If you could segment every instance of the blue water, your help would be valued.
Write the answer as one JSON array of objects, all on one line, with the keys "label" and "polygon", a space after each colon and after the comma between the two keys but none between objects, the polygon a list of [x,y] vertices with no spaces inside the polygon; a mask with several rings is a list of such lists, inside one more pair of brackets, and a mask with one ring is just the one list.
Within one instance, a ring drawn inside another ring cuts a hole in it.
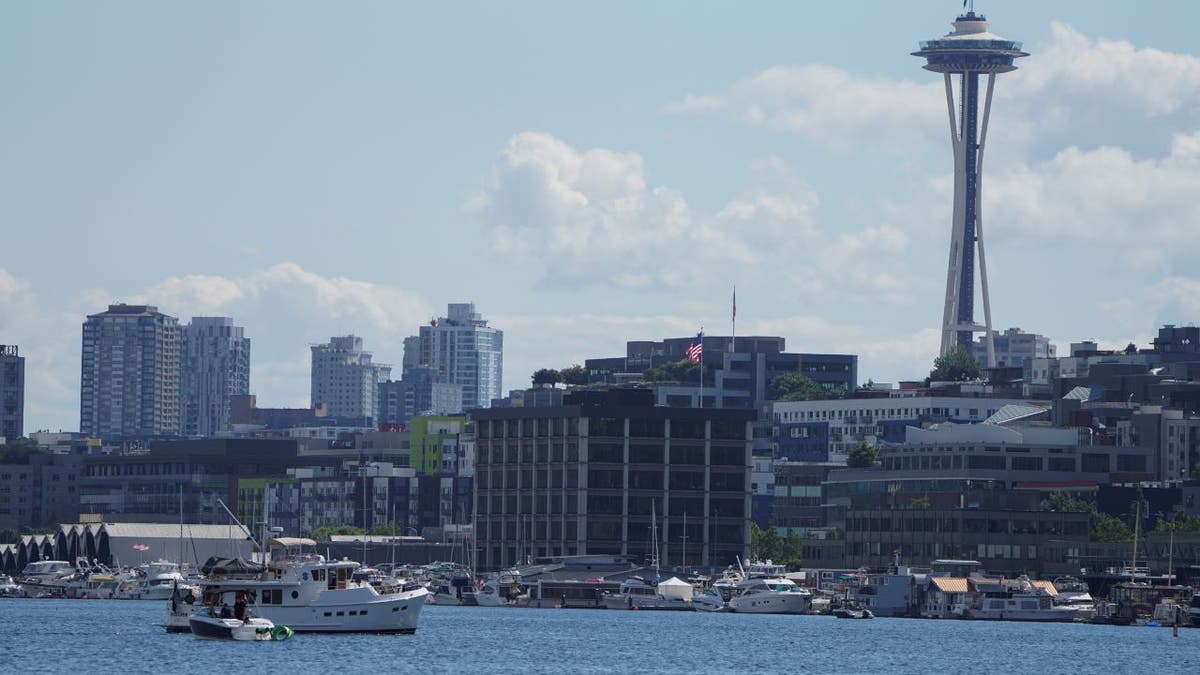
[{"label": "blue water", "polygon": [[815,616],[771,616],[670,612],[449,607],[425,607],[416,636],[298,635],[290,642],[242,643],[200,640],[188,635],[168,635],[158,626],[164,606],[157,602],[0,599],[0,672],[149,673],[339,673],[343,672],[492,673],[634,672],[639,673],[977,673],[1200,673],[1200,629],[1181,629],[1177,640],[1168,628],[895,619],[851,621]]}]

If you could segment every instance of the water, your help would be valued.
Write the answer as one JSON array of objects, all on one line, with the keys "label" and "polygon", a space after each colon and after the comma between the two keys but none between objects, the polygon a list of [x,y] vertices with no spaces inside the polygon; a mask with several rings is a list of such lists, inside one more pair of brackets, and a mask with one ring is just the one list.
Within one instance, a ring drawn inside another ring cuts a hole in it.
[{"label": "water", "polygon": [[856,621],[814,616],[778,616],[672,612],[445,607],[425,607],[415,636],[298,635],[289,642],[245,643],[199,640],[189,635],[167,635],[160,627],[164,605],[156,602],[36,600],[0,600],[0,663],[5,672],[192,673],[338,673],[342,672],[495,673],[631,672],[644,673],[929,673],[1194,673],[1200,670],[1200,629],[1181,629],[1177,640],[1168,628],[895,619]]}]

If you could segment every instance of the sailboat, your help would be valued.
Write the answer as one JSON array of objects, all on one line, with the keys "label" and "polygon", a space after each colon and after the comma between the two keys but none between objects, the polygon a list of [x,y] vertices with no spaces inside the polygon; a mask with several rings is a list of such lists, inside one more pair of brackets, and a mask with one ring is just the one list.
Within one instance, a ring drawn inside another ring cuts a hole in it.
[{"label": "sailboat", "polygon": [[661,579],[658,549],[656,503],[652,503],[652,566],[654,570],[654,580],[649,580],[639,576],[631,576],[622,581],[616,594],[606,593],[604,597],[605,607],[610,609],[691,611],[695,609],[691,601],[694,589],[690,584],[673,576],[665,581]]}]

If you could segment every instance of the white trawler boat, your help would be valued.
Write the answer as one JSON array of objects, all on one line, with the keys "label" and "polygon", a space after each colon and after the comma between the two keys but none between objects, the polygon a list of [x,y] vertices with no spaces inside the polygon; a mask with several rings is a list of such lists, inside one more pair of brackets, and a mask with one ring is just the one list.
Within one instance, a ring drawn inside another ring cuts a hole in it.
[{"label": "white trawler boat", "polygon": [[993,584],[979,584],[981,594],[975,606],[967,610],[967,617],[973,619],[1021,621],[1062,622],[1073,621],[1077,615],[1077,608],[1055,605],[1053,601],[1057,593],[1052,585],[1036,585],[1025,576],[1015,580],[1006,580]]},{"label": "white trawler boat", "polygon": [[414,633],[428,592],[423,587],[382,594],[368,582],[352,580],[354,572],[360,565],[352,560],[330,561],[317,554],[304,552],[305,547],[315,547],[316,541],[300,538],[275,538],[266,543],[272,552],[263,575],[255,579],[209,579],[199,584],[205,597],[235,589],[248,593],[260,617],[285,625],[298,632],[341,632]]},{"label": "white trawler boat", "polygon": [[29,562],[23,569],[19,577],[18,582],[25,593],[30,597],[57,596],[64,594],[76,571],[74,567],[70,562],[55,560]]}]

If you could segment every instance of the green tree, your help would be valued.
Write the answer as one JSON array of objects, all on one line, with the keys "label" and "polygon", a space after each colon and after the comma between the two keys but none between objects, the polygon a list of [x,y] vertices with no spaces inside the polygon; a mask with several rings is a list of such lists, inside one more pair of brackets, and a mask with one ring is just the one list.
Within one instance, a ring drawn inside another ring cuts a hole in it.
[{"label": "green tree", "polygon": [[978,379],[982,371],[979,361],[965,348],[961,346],[956,346],[945,354],[935,358],[933,369],[929,376],[929,381],[953,381],[953,382]]},{"label": "green tree", "polygon": [[1048,511],[1089,513],[1089,537],[1091,541],[1098,542],[1118,543],[1131,542],[1133,538],[1133,527],[1118,518],[1099,511],[1095,501],[1072,498],[1067,493],[1059,491],[1050,494],[1047,499],[1042,500],[1041,505],[1042,509]]},{"label": "green tree", "polygon": [[363,529],[352,525],[339,525],[335,526],[327,525],[319,525],[313,529],[310,535],[311,538],[319,541],[329,541],[332,535],[346,535],[351,536],[364,534]]},{"label": "green tree", "polygon": [[783,551],[783,543],[777,531],[773,528],[762,529],[752,520],[751,525],[751,535],[750,556],[751,560],[760,561],[781,559]]},{"label": "green tree", "polygon": [[669,362],[643,372],[642,380],[646,382],[663,382],[694,383],[699,382],[699,376],[700,364],[684,359],[679,361]]},{"label": "green tree", "polygon": [[4,544],[8,543],[15,544],[19,542],[20,533],[16,530],[11,528],[0,529],[0,544]]},{"label": "green tree", "polygon": [[817,382],[799,373],[785,373],[775,377],[769,382],[766,394],[769,400],[780,401],[806,401],[826,398],[826,393]]},{"label": "green tree", "polygon": [[537,386],[548,384],[556,384],[562,381],[562,377],[558,370],[543,368],[534,372],[532,376],[532,385]]},{"label": "green tree", "polygon": [[396,535],[397,536],[404,531],[396,522],[388,522],[386,523],[378,523],[373,525],[367,530],[367,534],[371,535],[386,536]]},{"label": "green tree", "polygon": [[877,454],[875,448],[865,442],[860,441],[853,446],[848,452],[847,461],[847,466],[853,468],[868,468],[875,465],[877,458]]},{"label": "green tree", "polygon": [[22,440],[17,441],[0,446],[0,465],[25,465],[29,464],[30,456],[42,452],[40,448],[29,442]]},{"label": "green tree", "polygon": [[562,382],[569,385],[585,385],[589,383],[589,377],[588,372],[582,365],[575,364],[559,371]]}]

